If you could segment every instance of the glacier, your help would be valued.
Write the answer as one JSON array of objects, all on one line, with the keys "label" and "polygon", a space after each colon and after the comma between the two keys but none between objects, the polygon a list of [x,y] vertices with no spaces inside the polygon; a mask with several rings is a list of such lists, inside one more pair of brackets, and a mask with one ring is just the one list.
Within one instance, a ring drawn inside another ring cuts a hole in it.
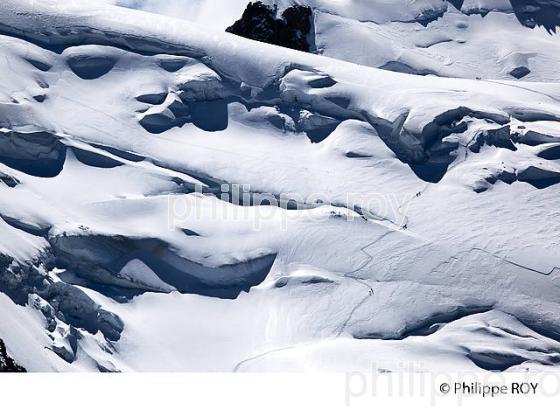
[{"label": "glacier", "polygon": [[[202,24],[105,4],[70,1],[3,0],[0,9],[0,333],[6,356],[28,371],[311,371],[398,370],[405,361],[419,370],[537,371],[560,364],[560,209],[560,96],[558,39],[550,26],[524,26],[508,2],[464,1],[461,7],[442,1],[420,1],[397,8],[365,2],[312,1],[317,51],[306,53],[253,41]],[[528,64],[531,71],[518,80],[510,71]]]}]

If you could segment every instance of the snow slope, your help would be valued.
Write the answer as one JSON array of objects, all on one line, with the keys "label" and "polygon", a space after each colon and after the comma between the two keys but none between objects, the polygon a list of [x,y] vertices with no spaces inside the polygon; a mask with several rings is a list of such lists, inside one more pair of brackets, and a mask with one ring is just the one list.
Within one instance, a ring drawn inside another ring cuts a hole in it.
[{"label": "snow slope", "polygon": [[559,81],[558,72],[560,49],[556,27],[560,25],[560,7],[556,2],[494,0],[470,1],[424,0],[408,1],[331,1],[327,0],[281,1],[268,0],[267,4],[279,4],[281,8],[295,4],[306,4],[314,9],[314,43],[317,53],[347,61],[400,72],[451,77],[514,80],[519,77],[529,81]]},{"label": "snow slope", "polygon": [[[355,63],[400,72],[451,77],[513,80],[521,78],[526,81],[559,81],[560,45],[556,29],[560,24],[560,6],[553,1],[491,0],[464,1],[430,0],[405,1],[401,0],[263,0],[266,5],[277,5],[280,13],[286,8],[296,4],[310,6],[313,11],[313,31],[310,36],[311,49],[316,53]],[[249,1],[215,0],[210,1],[180,0],[163,1],[148,0],[144,1],[117,1],[116,4],[187,19],[212,30],[223,31],[241,16],[243,10]]]},{"label": "snow slope", "polygon": [[560,85],[556,83],[449,78],[403,74],[250,41],[187,22],[118,7],[73,2],[5,0],[0,5],[0,268],[0,337],[17,363],[32,371],[154,371],[369,370],[373,366],[397,370],[403,360],[426,369],[516,370],[557,365],[560,359],[559,250],[560,215],[557,204],[560,185]]}]

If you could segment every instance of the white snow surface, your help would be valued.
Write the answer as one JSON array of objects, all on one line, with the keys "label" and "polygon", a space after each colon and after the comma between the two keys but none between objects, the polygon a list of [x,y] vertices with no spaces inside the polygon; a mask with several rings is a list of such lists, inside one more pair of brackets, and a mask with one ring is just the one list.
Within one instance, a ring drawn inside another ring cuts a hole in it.
[{"label": "white snow surface", "polygon": [[[305,371],[400,370],[403,362],[414,370],[535,370],[560,364],[560,85],[557,77],[557,39],[539,28],[524,28],[508,13],[471,14],[447,13],[426,30],[412,22],[425,7],[444,7],[441,1],[413,2],[410,8],[365,1],[317,1],[319,30],[325,29],[323,57],[259,43],[182,20],[109,5],[54,1],[4,0],[0,7],[0,336],[14,360],[31,371]],[[246,186],[249,195],[266,193],[291,200],[298,208],[251,203],[237,204],[218,190]],[[421,60],[435,75],[419,76],[374,68],[389,59],[416,66]],[[506,80],[510,60],[534,62],[530,81]],[[376,53],[344,46],[357,36],[369,39],[371,48],[387,33],[394,33]],[[448,65],[419,45],[438,37]],[[471,48],[462,55],[455,47],[459,20],[469,20],[461,36]],[[481,33],[496,35],[496,29],[508,34],[490,44]]]},{"label": "white snow surface", "polygon": [[[509,0],[470,0],[449,2],[444,0],[262,0],[265,4],[278,7],[279,14],[286,8],[296,4],[312,7],[313,13],[313,24],[311,36],[312,52],[351,62],[400,72],[451,77],[510,80],[515,81],[514,70],[523,68],[523,81],[559,82],[560,46],[558,34],[550,28],[539,25],[531,27],[521,24],[523,17],[517,17]],[[119,5],[186,19],[213,31],[223,31],[241,16],[249,0],[141,0],[129,1],[111,1]],[[549,14],[559,13],[560,9],[557,3],[540,0],[533,7],[551,4],[555,7]]]}]

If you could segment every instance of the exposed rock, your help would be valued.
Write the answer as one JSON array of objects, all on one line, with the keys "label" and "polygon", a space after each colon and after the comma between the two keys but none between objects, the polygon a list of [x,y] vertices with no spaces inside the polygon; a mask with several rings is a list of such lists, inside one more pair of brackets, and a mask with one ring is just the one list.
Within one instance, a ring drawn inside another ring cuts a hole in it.
[{"label": "exposed rock", "polygon": [[[17,304],[23,305],[28,304],[30,296],[39,295],[48,305],[44,304],[39,308],[47,321],[47,328],[53,327],[55,317],[68,324],[77,328],[83,328],[94,335],[99,331],[109,340],[114,341],[118,340],[124,328],[122,320],[116,315],[105,310],[91,299],[87,294],[77,287],[63,282],[54,282],[46,273],[38,261],[33,264],[21,265],[7,255],[0,254],[0,291],[8,296]],[[50,265],[52,261],[46,255],[42,264]]]},{"label": "exposed rock", "polygon": [[528,27],[533,28],[540,25],[550,32],[556,32],[556,27],[560,25],[560,3],[553,0],[509,0],[512,6],[516,16],[521,23],[522,24]]},{"label": "exposed rock", "polygon": [[19,365],[9,356],[7,352],[6,347],[2,339],[0,339],[0,372],[26,372],[26,369]]},{"label": "exposed rock", "polygon": [[310,44],[308,40],[312,26],[311,20],[312,14],[311,8],[306,6],[295,5],[288,8],[282,13],[281,18],[277,18],[277,7],[270,7],[259,1],[249,3],[241,18],[225,30],[231,33],[257,41],[273,44],[306,52],[310,51]]}]

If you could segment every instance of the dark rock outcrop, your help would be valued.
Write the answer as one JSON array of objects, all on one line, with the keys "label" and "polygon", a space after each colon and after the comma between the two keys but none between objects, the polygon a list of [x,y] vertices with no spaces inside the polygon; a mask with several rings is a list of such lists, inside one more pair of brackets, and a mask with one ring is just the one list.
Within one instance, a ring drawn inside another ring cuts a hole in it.
[{"label": "dark rock outcrop", "polygon": [[99,330],[109,341],[118,341],[124,328],[124,323],[117,315],[104,309],[96,303],[83,291],[79,288],[63,282],[53,282],[41,268],[41,264],[52,265],[51,257],[45,257],[45,261],[35,261],[27,265],[21,265],[9,256],[0,254],[0,291],[12,299],[15,303],[23,306],[28,303],[30,295],[37,295],[49,305],[41,310],[47,322],[47,330],[52,331],[57,327],[55,318],[76,328],[84,329],[95,335]]},{"label": "dark rock outcrop", "polygon": [[2,339],[0,339],[0,372],[26,372],[26,369],[19,365],[9,356],[7,352],[6,347]]},{"label": "dark rock outcrop", "polygon": [[[555,0],[509,0],[514,13],[521,24],[530,28],[534,28],[540,25],[550,32],[556,32],[556,28],[560,25],[560,3]],[[463,10],[464,0],[446,0],[456,8],[466,14],[480,14],[484,16],[495,9],[489,4],[487,8],[480,4],[468,7]]]},{"label": "dark rock outcrop", "polygon": [[550,32],[556,32],[556,28],[560,25],[560,3],[553,0],[509,0],[512,6],[515,14],[520,23],[527,27],[532,28],[540,25]]},{"label": "dark rock outcrop", "polygon": [[288,8],[283,12],[280,18],[277,17],[277,7],[270,7],[258,1],[249,3],[240,20],[236,21],[233,25],[226,29],[226,31],[250,39],[306,52],[310,51],[310,43],[308,39],[312,28],[312,8],[305,6],[295,5]]}]

